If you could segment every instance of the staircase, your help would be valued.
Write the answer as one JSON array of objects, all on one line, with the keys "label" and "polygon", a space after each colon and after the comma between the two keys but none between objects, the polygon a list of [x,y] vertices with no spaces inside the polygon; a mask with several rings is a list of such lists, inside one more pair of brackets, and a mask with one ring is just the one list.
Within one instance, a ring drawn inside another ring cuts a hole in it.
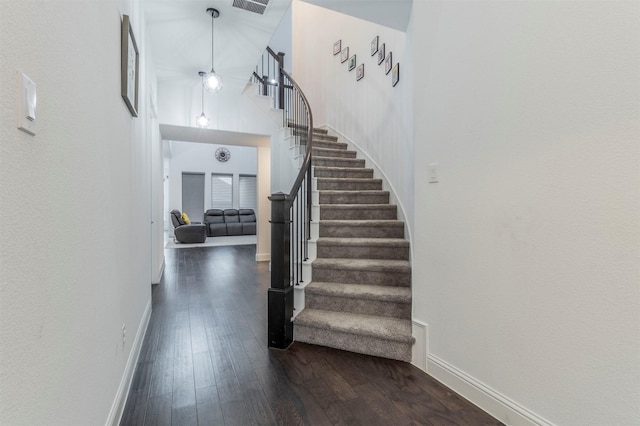
[{"label": "staircase", "polygon": [[294,319],[294,340],[377,356],[410,362],[413,342],[411,320],[411,267],[409,261],[409,243],[404,238],[404,223],[397,220],[397,206],[389,204],[389,192],[382,190],[382,180],[373,178],[373,170],[365,168],[365,160],[356,158],[356,152],[347,150],[347,144],[338,142],[337,137],[328,135],[325,130],[314,129],[312,158],[318,194],[319,214],[319,236],[316,243],[317,257],[312,263],[312,280],[305,288],[305,309]]}]

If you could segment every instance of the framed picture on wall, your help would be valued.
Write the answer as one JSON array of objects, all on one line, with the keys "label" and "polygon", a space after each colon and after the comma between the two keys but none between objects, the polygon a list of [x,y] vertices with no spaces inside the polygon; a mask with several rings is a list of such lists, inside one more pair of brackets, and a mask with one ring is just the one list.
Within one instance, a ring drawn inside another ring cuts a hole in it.
[{"label": "framed picture on wall", "polygon": [[341,55],[341,63],[343,63],[347,61],[349,56],[349,48],[347,47],[343,49],[342,48]]},{"label": "framed picture on wall", "polygon": [[138,102],[139,66],[139,53],[128,15],[123,15],[121,30],[121,94],[132,116],[137,117]]},{"label": "framed picture on wall", "polygon": [[333,54],[334,56],[340,53],[341,51],[341,40],[337,40],[333,45]]},{"label": "framed picture on wall", "polygon": [[399,67],[399,63],[394,66],[393,68],[392,75],[392,86],[395,87],[399,81],[400,77]]},{"label": "framed picture on wall", "polygon": [[361,80],[364,76],[364,64],[361,64],[357,69],[356,79],[357,81]]},{"label": "framed picture on wall", "polygon": [[349,58],[348,69],[350,71],[354,69],[355,69],[356,65],[356,55],[354,55]]},{"label": "framed picture on wall", "polygon": [[385,60],[385,74],[387,74],[391,71],[392,67],[392,52],[389,52]]},{"label": "framed picture on wall", "polygon": [[378,48],[379,36],[376,36],[371,42],[371,56],[373,56],[378,52]]},{"label": "framed picture on wall", "polygon": [[385,58],[385,44],[383,43],[380,47],[378,51],[378,65],[382,64]]}]

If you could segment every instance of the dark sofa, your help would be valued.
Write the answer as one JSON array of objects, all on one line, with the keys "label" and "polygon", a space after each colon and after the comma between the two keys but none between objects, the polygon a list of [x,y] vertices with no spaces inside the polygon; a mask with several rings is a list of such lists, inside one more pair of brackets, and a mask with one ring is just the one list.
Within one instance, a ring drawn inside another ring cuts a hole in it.
[{"label": "dark sofa", "polygon": [[210,209],[205,212],[204,217],[204,223],[206,227],[206,233],[208,237],[223,236],[250,235],[256,235],[256,217],[253,209],[224,209]]}]

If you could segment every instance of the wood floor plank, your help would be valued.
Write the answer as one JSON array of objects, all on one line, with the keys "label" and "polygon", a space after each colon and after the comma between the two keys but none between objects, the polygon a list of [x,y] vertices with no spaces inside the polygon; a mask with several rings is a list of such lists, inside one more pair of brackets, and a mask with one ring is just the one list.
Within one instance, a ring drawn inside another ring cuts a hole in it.
[{"label": "wood floor plank", "polygon": [[163,394],[165,395],[160,395],[149,398],[146,416],[144,424],[147,425],[171,426],[172,420],[172,394]]},{"label": "wood floor plank", "polygon": [[165,250],[165,270],[160,283],[152,287],[152,313],[120,425],[321,425],[363,425],[367,426],[408,425],[499,425],[499,422],[420,370],[406,363],[295,342],[288,350],[268,349],[267,344],[266,301],[269,278],[268,263],[255,263],[255,246],[231,246]]},{"label": "wood floor plank", "polygon": [[237,399],[235,400],[227,401],[222,403],[222,409],[224,421],[225,425],[233,426],[240,425],[251,425],[251,421],[247,411],[243,399]]},{"label": "wood floor plank", "polygon": [[217,388],[214,385],[209,387],[196,388],[197,413],[198,423],[200,425],[219,425],[224,424],[224,419],[220,402],[218,398]]}]

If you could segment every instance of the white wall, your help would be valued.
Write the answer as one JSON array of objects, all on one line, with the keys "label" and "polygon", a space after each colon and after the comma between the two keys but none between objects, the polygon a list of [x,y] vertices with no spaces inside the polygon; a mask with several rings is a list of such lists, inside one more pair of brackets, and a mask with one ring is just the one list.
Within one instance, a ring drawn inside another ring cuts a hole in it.
[{"label": "white wall", "polygon": [[[440,360],[548,421],[564,425],[640,424],[640,114],[640,2],[437,1],[413,1],[415,73],[421,80],[415,87],[415,200],[416,220],[414,244],[414,317],[429,324],[430,366]],[[428,184],[424,163],[440,163],[440,184]]]},{"label": "white wall", "polygon": [[[0,3],[0,206],[0,408],[0,424],[36,424],[95,425],[117,420],[122,384],[133,343],[150,307],[151,260],[151,141],[148,136],[146,44],[145,28],[138,2],[28,2],[8,0]],[[130,14],[141,56],[140,117],[132,118],[120,95],[120,13]],[[19,68],[37,83],[37,135],[32,137],[16,129],[16,72]],[[124,346],[122,340],[123,323],[128,329]]]},{"label": "white wall", "polygon": [[[211,94],[205,91],[204,98],[204,113],[210,120],[209,128],[214,129],[235,132],[269,135],[275,131],[275,123],[261,110],[253,102],[249,97],[227,88],[223,88],[218,94]],[[160,123],[179,126],[196,127],[195,119],[202,113],[202,98],[201,81],[196,72],[192,81],[159,81],[158,86],[158,110]],[[247,74],[247,80],[251,77]]]},{"label": "white wall", "polygon": [[[412,97],[413,93],[411,56],[406,53],[408,40],[405,33],[302,2],[293,2],[294,54],[294,76],[311,104],[315,127],[328,126],[344,137],[345,142],[352,142],[368,156],[368,166],[378,165],[383,171],[401,211],[410,229],[413,222],[413,160]],[[380,39],[380,44],[385,43],[386,51],[392,51],[394,64],[400,62],[400,82],[396,87],[392,87],[391,73],[386,76],[383,65],[377,65],[377,56],[370,56],[371,40],[377,35]],[[364,62],[364,78],[356,82],[356,70],[348,71],[347,62],[341,64],[339,55],[333,56],[333,43],[338,40],[342,40],[342,47],[349,47],[349,56],[356,54],[358,66]]]},{"label": "white wall", "polygon": [[[171,144],[172,156],[169,162],[169,209],[176,209],[182,211],[182,172],[205,173],[205,189],[204,200],[205,210],[215,208],[211,204],[211,173],[233,174],[233,208],[239,208],[239,175],[257,175],[257,147],[234,146],[174,141],[165,141]],[[230,159],[226,162],[219,162],[215,157],[215,150],[223,146],[230,151]],[[203,216],[191,219],[197,221],[203,221]]]},{"label": "white wall", "polygon": [[277,53],[281,52],[285,53],[284,62],[284,68],[287,72],[291,73],[293,69],[292,44],[292,31],[293,27],[292,20],[292,6],[290,5],[272,36],[271,40],[269,42],[268,46]]}]

